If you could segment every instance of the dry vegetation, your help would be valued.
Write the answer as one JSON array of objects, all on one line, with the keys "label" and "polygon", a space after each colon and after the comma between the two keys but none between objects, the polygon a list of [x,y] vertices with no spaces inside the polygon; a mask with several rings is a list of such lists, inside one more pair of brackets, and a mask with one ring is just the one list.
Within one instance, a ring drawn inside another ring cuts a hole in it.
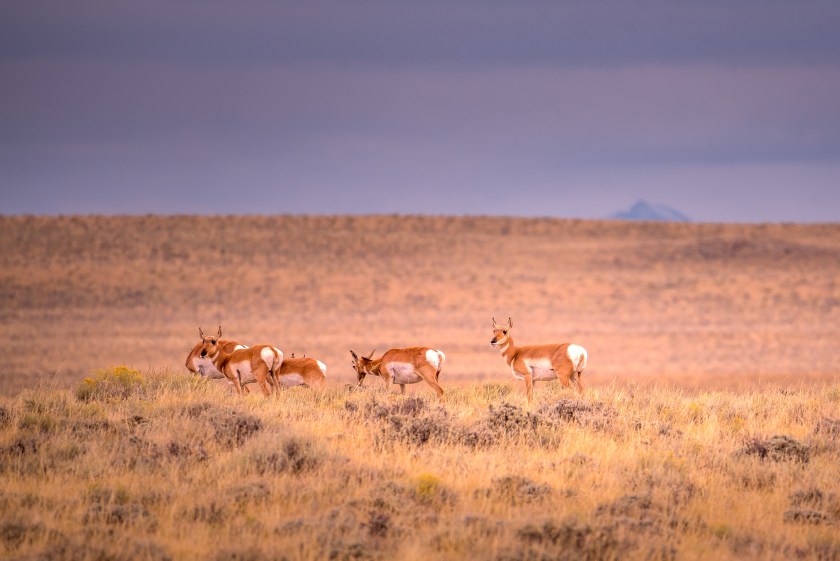
[{"label": "dry vegetation", "polygon": [[319,394],[301,387],[272,396],[232,397],[223,387],[180,373],[143,373],[122,367],[99,372],[70,390],[41,388],[0,400],[0,556],[16,559],[74,560],[440,559],[526,560],[685,559],[840,560],[840,481],[840,384],[798,389],[767,388],[745,393],[617,386],[594,388],[583,401],[554,384],[542,384],[533,410],[522,409],[522,396],[508,383],[470,383],[451,388],[442,405],[427,391],[404,397],[385,394],[380,385],[357,390],[336,385]]},{"label": "dry vegetation", "polygon": [[442,349],[448,355],[442,382],[505,378],[509,374],[497,352],[489,347],[491,316],[515,318],[518,343],[570,340],[589,349],[588,383],[602,385],[620,381],[666,381],[683,387],[733,389],[768,380],[795,388],[803,381],[835,381],[840,365],[838,316],[840,303],[840,225],[722,225],[630,223],[541,219],[371,216],[367,217],[0,217],[0,337],[11,350],[0,364],[0,392],[10,394],[53,378],[66,387],[95,369],[118,363],[135,367],[180,369],[201,324],[210,330],[222,322],[226,336],[251,343],[271,342],[288,352],[306,353],[327,363],[333,384],[351,380],[348,347],[362,351],[420,344]]},{"label": "dry vegetation", "polygon": [[[344,217],[148,217],[0,217],[0,336],[7,350],[0,370],[0,557],[49,560],[208,559],[362,560],[391,559],[590,560],[760,559],[840,561],[840,361],[837,316],[840,303],[840,226],[647,224],[498,218]],[[211,330],[222,322],[226,336],[249,343],[268,342],[327,362],[329,387],[320,393],[297,387],[271,397],[231,395],[225,385],[188,376],[182,364],[201,324]],[[491,316],[515,318],[517,343],[570,340],[587,346],[590,357],[583,398],[554,384],[537,384],[532,409],[489,341]],[[406,396],[386,395],[378,379],[354,389],[348,351],[418,344],[441,348],[448,357],[440,380],[448,393],[440,404],[421,383]]]}]

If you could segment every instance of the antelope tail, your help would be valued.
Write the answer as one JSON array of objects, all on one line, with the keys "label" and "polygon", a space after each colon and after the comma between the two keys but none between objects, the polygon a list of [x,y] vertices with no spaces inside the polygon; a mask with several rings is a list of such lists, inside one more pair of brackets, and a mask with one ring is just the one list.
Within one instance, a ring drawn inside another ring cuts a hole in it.
[{"label": "antelope tail", "polygon": [[587,351],[581,347],[582,351],[579,356],[578,363],[576,366],[576,371],[579,376],[586,366],[588,358]]}]

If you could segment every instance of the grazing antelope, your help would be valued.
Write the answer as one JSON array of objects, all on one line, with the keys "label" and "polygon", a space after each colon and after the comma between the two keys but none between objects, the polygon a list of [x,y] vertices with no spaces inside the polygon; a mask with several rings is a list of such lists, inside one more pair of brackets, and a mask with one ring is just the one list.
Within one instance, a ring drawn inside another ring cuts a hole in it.
[{"label": "grazing antelope", "polygon": [[243,386],[250,383],[257,383],[265,395],[269,396],[271,392],[270,386],[278,387],[277,373],[283,361],[283,353],[275,347],[268,345],[258,345],[235,350],[229,353],[225,352],[220,344],[221,334],[221,326],[216,336],[204,336],[202,346],[198,355],[202,358],[209,357],[217,370],[233,383],[237,391],[241,395],[243,391]]},{"label": "grazing antelope", "polygon": [[326,365],[322,362],[313,358],[301,357],[295,358],[293,353],[292,357],[284,359],[277,373],[278,380],[280,385],[288,387],[300,385],[305,385],[309,387],[318,389],[323,388],[326,384]]},{"label": "grazing antelope", "polygon": [[510,317],[506,325],[498,325],[493,317],[493,337],[490,344],[499,348],[514,377],[525,382],[528,404],[533,400],[533,382],[559,379],[566,388],[570,387],[570,382],[574,382],[579,393],[583,392],[581,374],[587,363],[587,352],[582,346],[568,343],[539,345],[516,347],[510,333],[512,329],[512,322]]},{"label": "grazing antelope", "polygon": [[[190,373],[195,374],[212,379],[220,379],[225,377],[215,366],[209,357],[201,357],[200,352],[203,345],[205,336],[200,326],[199,331],[201,341],[192,348],[185,361],[185,365]],[[235,341],[219,339],[218,343],[224,351],[229,354],[235,350],[247,347]]]},{"label": "grazing antelope", "polygon": [[401,393],[405,395],[405,385],[425,381],[442,398],[444,392],[438,381],[445,358],[444,352],[426,347],[412,347],[406,348],[392,349],[383,354],[380,359],[372,359],[374,350],[366,357],[358,357],[354,351],[350,351],[353,358],[353,365],[358,377],[357,386],[361,386],[366,374],[381,376],[388,389],[393,382],[400,385]]}]

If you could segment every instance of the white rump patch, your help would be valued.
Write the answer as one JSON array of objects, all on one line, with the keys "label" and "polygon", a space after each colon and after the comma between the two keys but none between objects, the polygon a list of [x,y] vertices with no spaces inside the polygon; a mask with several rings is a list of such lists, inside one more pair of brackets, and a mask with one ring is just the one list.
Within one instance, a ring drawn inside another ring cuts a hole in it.
[{"label": "white rump patch", "polygon": [[[282,352],[275,348],[271,347],[265,347],[260,350],[260,357],[270,369],[274,369],[279,366],[282,362]],[[276,351],[279,356],[279,361],[277,360],[278,358],[275,354]]]},{"label": "white rump patch", "polygon": [[322,372],[325,376],[326,374],[327,368],[326,364],[320,361],[321,360],[316,360],[317,363],[319,368]]},{"label": "white rump patch", "polygon": [[430,349],[426,351],[425,358],[437,371],[440,367],[441,359],[439,352],[435,350]]},{"label": "white rump patch", "polygon": [[303,385],[304,381],[303,377],[297,373],[292,373],[288,374],[285,374],[278,377],[278,381],[282,386],[289,387]]},{"label": "white rump patch", "polygon": [[387,370],[391,375],[394,383],[399,384],[410,384],[419,382],[423,379],[415,372],[414,365],[410,363],[394,362],[387,365]]},{"label": "white rump patch", "polygon": [[581,346],[574,344],[570,344],[567,348],[567,356],[572,363],[575,371],[578,372],[582,371],[586,366],[588,358],[587,351]]}]

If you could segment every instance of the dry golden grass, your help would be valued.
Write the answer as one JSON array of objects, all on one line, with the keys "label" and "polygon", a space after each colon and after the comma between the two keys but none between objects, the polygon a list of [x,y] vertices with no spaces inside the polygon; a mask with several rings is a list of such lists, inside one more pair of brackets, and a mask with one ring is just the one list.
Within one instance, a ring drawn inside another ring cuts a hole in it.
[{"label": "dry golden grass", "polygon": [[[807,559],[840,561],[840,393],[838,341],[840,226],[645,224],[540,219],[397,217],[147,217],[0,217],[0,337],[7,352],[0,364],[0,558],[60,560],[177,559],[493,559]],[[201,324],[210,331],[222,322],[225,336],[249,343],[268,342],[327,362],[329,386],[322,394],[298,387],[271,398],[232,396],[224,385],[188,377],[182,364]],[[537,384],[533,409],[524,409],[524,394],[489,341],[491,316],[514,316],[516,342],[575,341],[590,351],[583,399],[552,384]],[[444,403],[431,402],[429,389],[417,384],[406,397],[384,394],[380,380],[369,380],[361,391],[344,386],[353,378],[347,350],[426,345],[445,350]]]},{"label": "dry golden grass", "polygon": [[453,384],[441,404],[426,390],[407,397],[385,394],[380,383],[358,390],[335,386],[319,394],[301,387],[271,397],[233,397],[223,385],[169,372],[142,373],[119,367],[78,383],[74,390],[40,388],[0,400],[0,556],[21,559],[79,560],[422,559],[780,559],[840,560],[840,480],[840,385],[756,389],[741,392],[691,391],[662,387],[613,386],[591,389],[582,400],[556,383],[539,385],[535,407],[526,411],[521,389],[509,383]]}]

